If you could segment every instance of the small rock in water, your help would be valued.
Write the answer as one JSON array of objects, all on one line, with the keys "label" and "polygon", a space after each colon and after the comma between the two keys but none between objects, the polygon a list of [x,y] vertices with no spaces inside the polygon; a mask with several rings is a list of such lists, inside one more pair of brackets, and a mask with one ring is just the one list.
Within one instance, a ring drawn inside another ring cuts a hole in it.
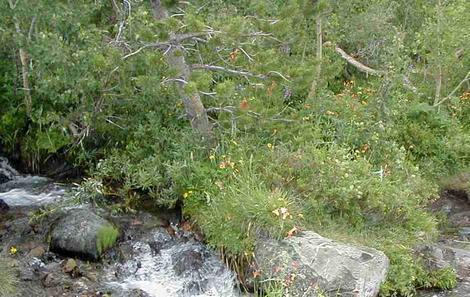
[{"label": "small rock in water", "polygon": [[203,266],[204,258],[203,254],[199,250],[193,249],[186,249],[172,255],[173,268],[177,276],[181,276],[184,272],[193,273],[198,270]]}]

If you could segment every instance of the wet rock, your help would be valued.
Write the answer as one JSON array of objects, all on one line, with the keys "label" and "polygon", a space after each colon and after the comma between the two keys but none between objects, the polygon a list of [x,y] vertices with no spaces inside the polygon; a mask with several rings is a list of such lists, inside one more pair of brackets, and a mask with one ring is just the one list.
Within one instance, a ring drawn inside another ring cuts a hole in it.
[{"label": "wet rock", "polygon": [[4,213],[8,212],[8,211],[10,208],[6,202],[4,202],[1,198],[0,200],[0,214],[4,214]]},{"label": "wet rock", "polygon": [[453,247],[449,246],[439,245],[427,245],[417,248],[417,251],[422,258],[423,258],[424,262],[428,269],[433,270],[451,267],[456,271],[457,277],[459,279],[466,279],[470,281],[470,251],[463,249]]},{"label": "wet rock", "polygon": [[151,296],[144,291],[140,289],[132,289],[132,290],[128,292],[128,296],[131,297],[149,297]]},{"label": "wet rock", "polygon": [[450,225],[457,227],[461,227],[470,226],[470,211],[466,211],[458,213],[449,216],[449,221]]},{"label": "wet rock", "polygon": [[417,297],[463,297],[470,296],[470,283],[466,282],[461,282],[463,283],[458,283],[456,287],[454,289],[445,291],[425,290],[417,292]]},{"label": "wet rock", "polygon": [[42,282],[43,286],[47,288],[52,287],[54,287],[64,283],[64,279],[62,275],[58,273],[54,272],[51,272],[46,275]]},{"label": "wet rock", "polygon": [[28,256],[32,257],[41,258],[45,253],[46,252],[45,247],[41,246],[38,246],[34,248],[29,251]]},{"label": "wet rock", "polygon": [[192,249],[184,249],[172,255],[173,268],[177,276],[180,276],[186,272],[193,272],[199,270],[203,266],[204,262],[204,256],[200,250]]},{"label": "wet rock", "polygon": [[352,296],[371,297],[377,295],[381,284],[385,279],[389,265],[389,260],[382,252],[369,248],[346,245],[323,237],[313,232],[308,231],[292,237],[279,241],[268,239],[259,240],[256,245],[255,253],[261,286],[269,285],[268,279],[282,279],[292,296],[315,296],[317,289],[329,296]]},{"label": "wet rock", "polygon": [[25,281],[31,281],[35,279],[35,276],[33,270],[28,267],[24,268],[26,269],[21,269],[20,272],[20,280]]},{"label": "wet rock", "polygon": [[458,233],[461,240],[468,241],[470,238],[470,227],[463,227],[458,230]]},{"label": "wet rock", "polygon": [[6,223],[3,225],[9,230],[7,231],[11,234],[15,234],[15,237],[22,237],[27,235],[31,233],[32,229],[29,223],[29,219],[26,217],[22,217]]},{"label": "wet rock", "polygon": [[75,278],[82,275],[81,274],[77,263],[74,259],[67,259],[63,265],[63,270],[64,272],[69,274],[70,275],[74,278]]},{"label": "wet rock", "polygon": [[50,250],[57,253],[67,255],[74,255],[87,259],[98,260],[104,251],[108,246],[103,246],[104,239],[108,245],[114,245],[117,236],[109,234],[103,234],[103,232],[108,233],[114,228],[110,222],[102,218],[89,209],[74,209],[67,212],[61,217],[53,228],[51,233]]},{"label": "wet rock", "polygon": [[18,175],[18,172],[10,166],[7,159],[2,157],[0,157],[0,184],[3,183],[7,182],[13,179],[14,179],[14,177]]}]

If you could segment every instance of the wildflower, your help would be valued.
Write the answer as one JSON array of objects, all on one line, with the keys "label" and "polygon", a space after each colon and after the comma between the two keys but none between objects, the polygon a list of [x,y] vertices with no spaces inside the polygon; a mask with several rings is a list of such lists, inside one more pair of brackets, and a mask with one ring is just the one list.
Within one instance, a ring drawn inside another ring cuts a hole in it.
[{"label": "wildflower", "polygon": [[287,235],[288,237],[292,237],[294,235],[298,232],[298,228],[294,226],[291,230],[288,231]]},{"label": "wildflower", "polygon": [[215,160],[215,156],[214,155],[210,155],[209,158],[211,161]]},{"label": "wildflower", "polygon": [[183,194],[183,198],[187,198],[194,192],[190,190],[191,191],[188,191]]},{"label": "wildflower", "polygon": [[284,220],[290,215],[288,209],[284,207],[283,207],[279,209],[280,214],[282,215],[282,219]]},{"label": "wildflower", "polygon": [[240,102],[239,106],[241,110],[248,110],[249,108],[249,104],[247,100],[245,99],[244,99]]},{"label": "wildflower", "polygon": [[270,143],[268,143],[267,146],[269,149],[272,149],[273,147],[274,146]]},{"label": "wildflower", "polygon": [[9,255],[13,255],[16,254],[18,250],[17,249],[15,246],[11,246],[10,249],[9,253],[11,254]]},{"label": "wildflower", "polygon": [[220,190],[223,190],[224,189],[224,185],[223,182],[220,181],[216,181],[215,184]]}]

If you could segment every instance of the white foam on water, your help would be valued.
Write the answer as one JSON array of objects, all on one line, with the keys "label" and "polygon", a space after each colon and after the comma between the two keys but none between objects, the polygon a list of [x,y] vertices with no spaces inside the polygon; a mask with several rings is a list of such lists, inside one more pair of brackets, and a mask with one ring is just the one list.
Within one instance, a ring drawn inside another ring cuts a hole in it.
[{"label": "white foam on water", "polygon": [[[128,292],[133,289],[139,289],[154,297],[236,297],[240,295],[235,288],[236,281],[234,273],[227,269],[214,252],[207,250],[200,242],[191,241],[184,243],[177,241],[173,241],[169,247],[161,250],[157,254],[151,249],[150,245],[144,242],[137,242],[133,244],[134,253],[134,257],[122,264],[121,269],[127,272],[125,277],[118,279],[114,279],[108,283],[115,288],[120,288],[124,292],[122,296],[126,296],[126,291]],[[199,251],[203,248],[205,253],[202,266],[198,269],[187,271],[180,275],[176,275],[173,267],[172,258],[180,252],[193,249]],[[188,286],[194,287],[188,290]]]},{"label": "white foam on water", "polygon": [[47,178],[39,176],[23,175],[17,175],[11,180],[0,185],[0,197],[5,203],[11,207],[37,207],[42,206],[59,201],[63,198],[66,191],[65,188],[59,186],[51,182],[51,180]]},{"label": "white foam on water", "polygon": [[48,192],[32,193],[28,190],[19,188],[16,188],[4,193],[0,193],[0,198],[8,205],[12,207],[16,207],[27,206],[27,207],[34,206],[41,206],[55,202],[59,201],[64,195],[65,191],[64,189],[54,189]]}]

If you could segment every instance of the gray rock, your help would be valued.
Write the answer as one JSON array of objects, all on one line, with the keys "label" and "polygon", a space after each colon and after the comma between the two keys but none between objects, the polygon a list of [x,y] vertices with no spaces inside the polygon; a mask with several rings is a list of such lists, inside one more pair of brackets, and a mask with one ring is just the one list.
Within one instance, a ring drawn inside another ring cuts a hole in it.
[{"label": "gray rock", "polygon": [[4,214],[4,213],[8,212],[8,211],[10,208],[6,202],[4,202],[1,198],[0,200],[0,214]]},{"label": "gray rock", "polygon": [[424,260],[426,265],[428,269],[433,270],[451,267],[455,270],[458,279],[465,279],[470,281],[470,251],[445,245],[427,245],[417,248],[417,251]]},{"label": "gray rock", "polygon": [[186,272],[192,273],[201,269],[204,263],[204,256],[202,251],[198,249],[184,249],[172,255],[172,260],[173,268],[177,276],[180,276]]},{"label": "gray rock", "polygon": [[95,214],[91,209],[72,209],[64,214],[58,221],[53,228],[51,232],[50,250],[59,254],[72,255],[88,259],[98,260],[104,251],[100,246],[102,231],[106,228],[113,228],[113,225],[108,221]]},{"label": "gray rock", "polygon": [[462,282],[464,283],[459,283],[454,289],[445,291],[440,291],[428,290],[418,291],[417,294],[418,297],[465,297],[470,296],[470,283],[466,282]]},{"label": "gray rock", "polygon": [[377,295],[381,284],[385,279],[389,265],[389,259],[381,252],[371,248],[350,246],[323,237],[313,232],[308,231],[292,237],[279,241],[268,239],[258,241],[255,250],[255,257],[260,275],[260,286],[269,285],[268,280],[276,280],[282,282],[288,290],[289,296],[317,296],[320,292],[325,296],[339,296],[371,297]]},{"label": "gray rock", "polygon": [[10,166],[6,158],[0,157],[0,184],[3,183],[7,182],[11,180],[16,176],[18,175],[18,172]]}]

